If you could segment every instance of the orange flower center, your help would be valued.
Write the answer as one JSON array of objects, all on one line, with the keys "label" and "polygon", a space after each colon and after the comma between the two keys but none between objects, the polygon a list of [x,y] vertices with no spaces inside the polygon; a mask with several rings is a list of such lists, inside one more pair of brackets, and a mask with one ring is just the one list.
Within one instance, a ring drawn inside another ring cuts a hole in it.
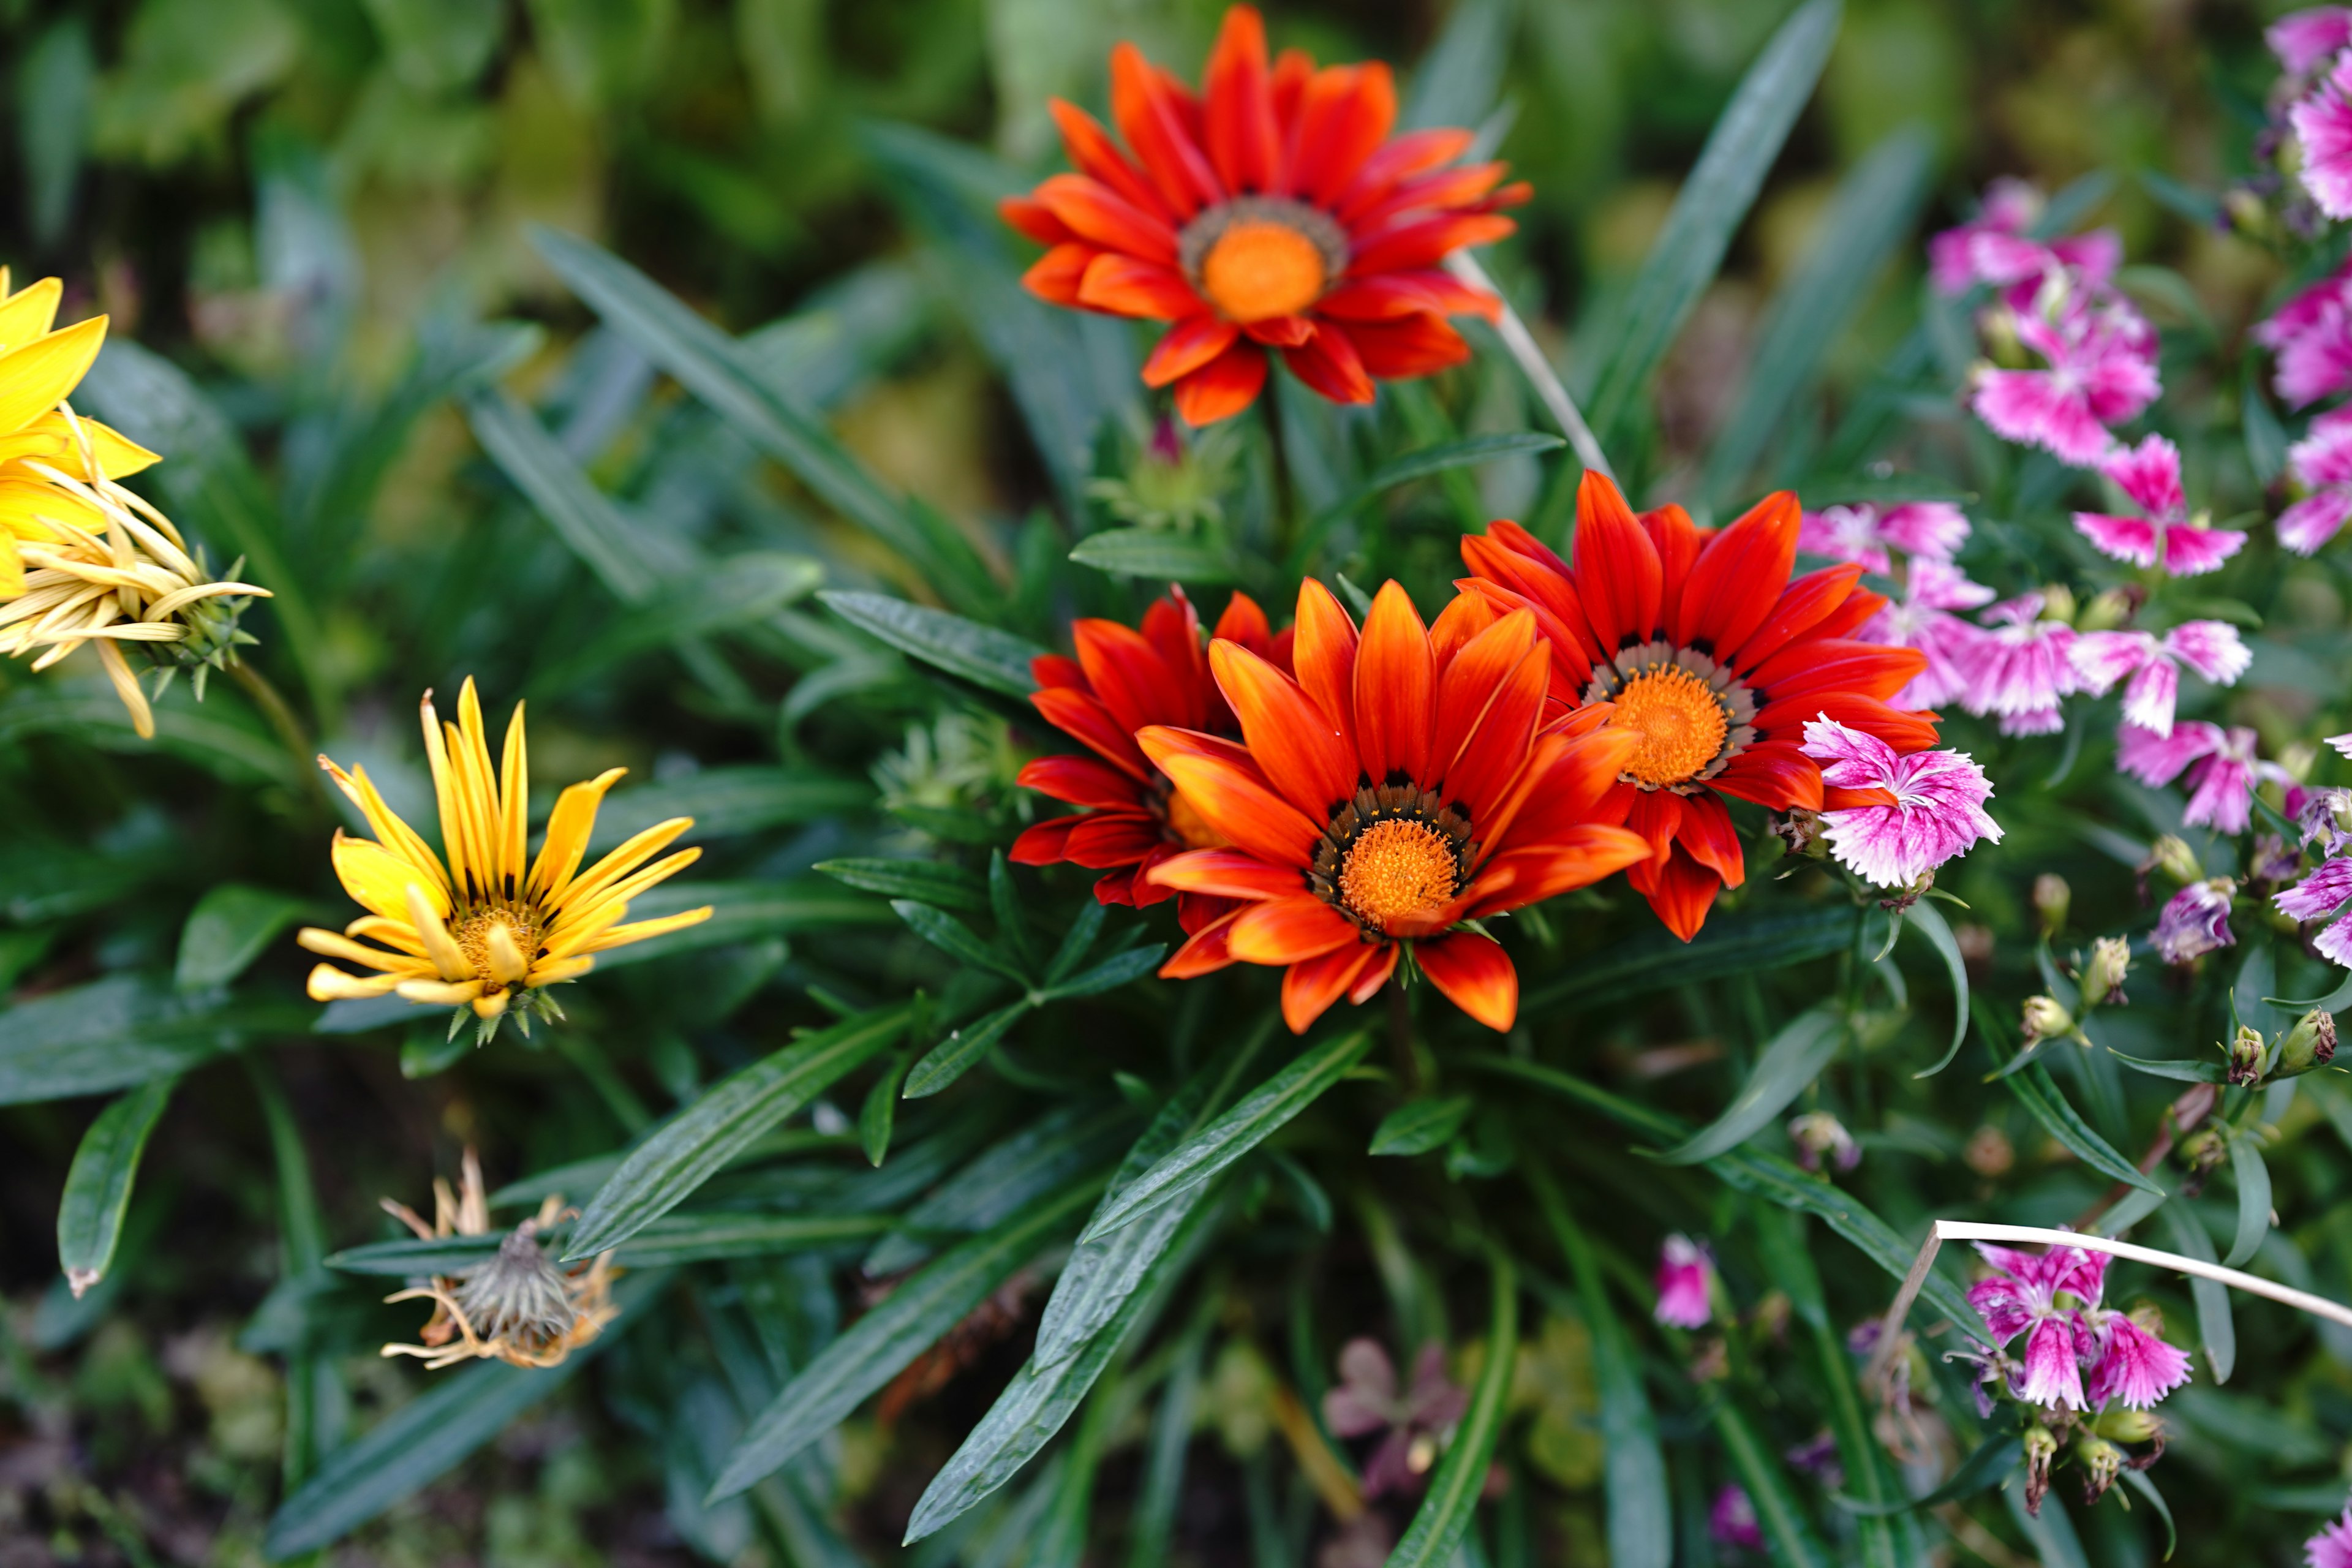
[{"label": "orange flower center", "polygon": [[1349,909],[1374,927],[1384,929],[1388,921],[1423,912],[1441,906],[1454,896],[1457,872],[1456,847],[1447,836],[1420,821],[1394,818],[1376,822],[1361,833],[1348,851],[1338,879],[1341,899]]},{"label": "orange flower center", "polygon": [[1639,675],[1613,694],[1612,725],[1636,732],[1641,740],[1624,770],[1632,778],[1653,786],[1671,785],[1691,778],[1717,756],[1728,731],[1724,707],[1707,684],[1683,668],[1669,666]]},{"label": "orange flower center", "polygon": [[1245,197],[1206,209],[1187,225],[1180,238],[1180,256],[1188,279],[1224,319],[1241,324],[1304,312],[1319,299],[1344,267],[1347,254],[1344,232],[1326,213],[1301,203],[1278,198]]},{"label": "orange flower center", "polygon": [[1165,818],[1170,832],[1189,849],[1230,847],[1230,841],[1209,824],[1181,792],[1171,790],[1165,805]]},{"label": "orange flower center", "polygon": [[492,926],[504,926],[526,964],[537,955],[542,941],[538,909],[517,903],[500,902],[464,910],[452,924],[451,933],[478,978],[490,984],[498,981],[490,959],[488,943]]}]

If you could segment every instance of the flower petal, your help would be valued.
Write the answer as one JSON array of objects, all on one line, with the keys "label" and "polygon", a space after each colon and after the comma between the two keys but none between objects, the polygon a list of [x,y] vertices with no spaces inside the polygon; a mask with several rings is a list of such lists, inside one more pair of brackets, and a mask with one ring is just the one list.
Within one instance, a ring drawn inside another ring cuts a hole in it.
[{"label": "flower petal", "polygon": [[1494,940],[1470,931],[1458,931],[1415,945],[1414,957],[1422,971],[1438,989],[1471,1017],[1497,1032],[1507,1031],[1515,1020],[1518,996],[1517,976],[1509,957]]}]

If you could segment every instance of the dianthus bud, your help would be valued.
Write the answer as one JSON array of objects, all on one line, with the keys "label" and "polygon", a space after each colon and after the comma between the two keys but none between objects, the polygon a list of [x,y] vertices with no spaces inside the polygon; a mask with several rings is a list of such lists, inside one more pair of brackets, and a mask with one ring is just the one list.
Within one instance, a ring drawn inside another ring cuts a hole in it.
[{"label": "dianthus bud", "polygon": [[2092,597],[2085,605],[2077,622],[2078,629],[2085,631],[2103,631],[2115,629],[2129,619],[2135,608],[2133,595],[2124,589],[2111,587]]},{"label": "dianthus bud", "polygon": [[2057,1438],[2048,1428],[2037,1424],[2027,1430],[2023,1437],[2023,1449],[2028,1471],[2024,1499],[2029,1516],[2038,1517],[2041,1504],[2049,1489],[2051,1466],[2058,1451]]},{"label": "dianthus bud", "polygon": [[2147,847],[2147,863],[2177,882],[2193,882],[2205,875],[2205,867],[2197,859],[2197,852],[2174,836],[2168,833]]},{"label": "dianthus bud", "polygon": [[2305,1013],[2284,1037],[2273,1076],[2281,1078],[2296,1076],[2330,1063],[2336,1051],[2336,1033],[2333,1015],[2315,1007]]},{"label": "dianthus bud", "polygon": [[2095,940],[2089,958],[2084,965],[2080,980],[2082,1004],[2085,1006],[2126,1005],[2126,1001],[2122,986],[2129,967],[2130,951],[2127,940],[2120,938],[2101,938]]},{"label": "dianthus bud", "polygon": [[2084,1468],[2084,1501],[2095,1504],[2115,1482],[2124,1466],[2125,1455],[2116,1445],[2086,1430],[2075,1442],[2076,1454]]},{"label": "dianthus bud", "polygon": [[2039,916],[2042,933],[2046,936],[2060,931],[2065,924],[2071,901],[2071,889],[2064,879],[2053,873],[2044,872],[2036,877],[2032,888],[2032,904]]},{"label": "dianthus bud", "polygon": [[2102,1437],[2116,1444],[2135,1444],[2150,1440],[2164,1429],[2162,1421],[2153,1411],[2112,1405],[2091,1422],[2091,1430]]},{"label": "dianthus bud", "polygon": [[2229,1060],[2227,1081],[2235,1086],[2251,1087],[2260,1081],[2263,1076],[2267,1051],[2261,1034],[2250,1026],[2241,1025],[2226,1048]]},{"label": "dianthus bud", "polygon": [[2317,759],[2317,750],[2309,741],[2297,741],[2281,746],[2274,759],[2279,768],[2295,784],[2307,782]]},{"label": "dianthus bud", "polygon": [[2050,584],[2042,590],[2043,603],[2039,618],[2072,623],[2076,617],[2077,604],[2074,592],[2063,584]]},{"label": "dianthus bud", "polygon": [[2026,1043],[2030,1047],[2042,1039],[2072,1035],[2075,1028],[2075,1022],[2068,1011],[2054,999],[2045,994],[2028,997],[2022,1007],[2021,1017]]},{"label": "dianthus bud", "polygon": [[2178,1149],[2179,1156],[2193,1176],[2200,1178],[2219,1167],[2228,1157],[2227,1144],[2221,1134],[2215,1129],[2205,1127],[2182,1141]]},{"label": "dianthus bud", "polygon": [[1851,1170],[1859,1161],[1862,1152],[1853,1137],[1835,1116],[1826,1111],[1817,1110],[1798,1115],[1788,1123],[1788,1132],[1797,1148],[1800,1162],[1808,1171],[1818,1172],[1827,1163],[1841,1171]]}]

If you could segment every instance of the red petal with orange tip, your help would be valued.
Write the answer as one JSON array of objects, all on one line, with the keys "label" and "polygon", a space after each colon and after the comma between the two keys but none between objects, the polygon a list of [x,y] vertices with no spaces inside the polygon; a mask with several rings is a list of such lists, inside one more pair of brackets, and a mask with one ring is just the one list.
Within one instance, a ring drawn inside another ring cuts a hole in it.
[{"label": "red petal with orange tip", "polygon": [[1356,237],[1347,272],[1350,278],[1434,267],[1455,251],[1494,243],[1517,231],[1514,219],[1492,214],[1444,214],[1402,219],[1374,234]]},{"label": "red petal with orange tip", "polygon": [[1684,853],[1671,855],[1646,897],[1660,920],[1679,938],[1687,942],[1698,933],[1722,885],[1715,873]]},{"label": "red petal with orange tip", "polygon": [[1445,170],[1397,184],[1388,195],[1352,214],[1347,221],[1350,229],[1375,234],[1406,213],[1472,209],[1501,184],[1507,167],[1500,163],[1485,163]]},{"label": "red petal with orange tip", "polygon": [[1306,316],[1293,314],[1264,318],[1244,323],[1241,330],[1253,340],[1267,347],[1294,348],[1305,344],[1316,335],[1316,324]]},{"label": "red petal with orange tip", "polygon": [[1331,321],[1320,321],[1304,344],[1283,351],[1286,364],[1302,382],[1325,397],[1342,404],[1371,404],[1376,389],[1349,335],[1351,330]]},{"label": "red petal with orange tip", "polygon": [[1305,816],[1273,789],[1231,763],[1193,752],[1166,754],[1160,764],[1204,821],[1231,844],[1276,864],[1303,868],[1309,865],[1321,826]]},{"label": "red petal with orange tip", "polygon": [[1805,638],[1756,668],[1748,679],[1772,703],[1830,689],[1884,700],[1890,698],[1927,668],[1927,658],[1920,650],[1852,640]]},{"label": "red petal with orange tip", "polygon": [[1823,786],[1817,763],[1802,754],[1797,742],[1767,742],[1749,748],[1733,759],[1710,783],[1717,791],[1775,810],[1822,809]]},{"label": "red petal with orange tip", "polygon": [[1901,803],[1894,791],[1879,787],[1844,788],[1828,784],[1824,782],[1822,810],[1829,811],[1853,809],[1869,806],[1894,807]]},{"label": "red petal with orange tip", "polygon": [[1294,1034],[1302,1034],[1344,994],[1348,992],[1378,954],[1376,948],[1360,945],[1339,950],[1292,965],[1284,977],[1281,1002],[1285,1022]]},{"label": "red petal with orange tip", "polygon": [[1459,591],[1430,626],[1429,638],[1441,677],[1460,650],[1474,638],[1501,619],[1505,613],[1481,595]]},{"label": "red petal with orange tip", "polygon": [[1068,687],[1045,688],[1032,694],[1031,702],[1046,721],[1140,782],[1150,779],[1150,766],[1134,738],[1132,729],[1118,722],[1105,705],[1089,690]]},{"label": "red petal with orange tip", "polygon": [[1024,766],[1014,781],[1020,785],[1076,806],[1140,808],[1143,805],[1143,787],[1132,775],[1091,757],[1063,754],[1036,758]]},{"label": "red petal with orange tip", "polygon": [[1678,642],[1698,641],[1719,650],[1739,647],[1766,622],[1787,583],[1794,562],[1801,513],[1794,495],[1784,491],[1769,496],[1708,542],[1685,582],[1673,635]]},{"label": "red petal with orange tip", "polygon": [[1173,679],[1190,690],[1206,693],[1209,682],[1208,668],[1202,643],[1199,615],[1180,585],[1171,585],[1169,594],[1152,602],[1147,608],[1139,628]]},{"label": "red petal with orange tip", "polygon": [[1236,5],[1228,9],[1204,73],[1204,129],[1209,158],[1229,193],[1271,190],[1277,174],[1282,149],[1276,120],[1264,25],[1255,7]]},{"label": "red petal with orange tip", "polygon": [[1306,889],[1301,874],[1295,868],[1274,866],[1255,857],[1234,850],[1204,849],[1181,852],[1156,866],[1151,879],[1171,889],[1254,901],[1297,896]]},{"label": "red petal with orange tip", "polygon": [[1355,791],[1357,767],[1355,755],[1335,725],[1328,721],[1294,680],[1235,643],[1220,641],[1212,645],[1209,657],[1217,684],[1234,712],[1250,752],[1271,783],[1311,820],[1324,820]]},{"label": "red petal with orange tip", "polygon": [[1065,858],[1075,864],[1097,870],[1134,864],[1165,843],[1164,830],[1156,818],[1141,811],[1102,810],[1091,814],[1072,829],[1065,847]]},{"label": "red petal with orange tip", "polygon": [[[1178,896],[1178,890],[1157,882],[1150,875],[1154,868],[1179,852],[1164,841],[1135,866],[1130,873],[1127,901],[1138,908],[1150,908]],[[1102,883],[1097,883],[1097,897],[1099,901]]]},{"label": "red petal with orange tip", "polygon": [[1227,939],[1233,921],[1240,913],[1239,910],[1194,932],[1158,971],[1160,977],[1172,979],[1193,978],[1221,970],[1236,962],[1229,949]]},{"label": "red petal with orange tip", "polygon": [[1071,241],[1076,237],[1074,232],[1042,204],[1027,197],[1014,195],[1001,198],[998,204],[998,215],[1011,226],[1026,237],[1049,247]]},{"label": "red petal with orange tip", "polygon": [[1499,1033],[1509,1029],[1515,1020],[1518,996],[1518,978],[1508,956],[1494,940],[1470,931],[1458,931],[1415,945],[1414,958],[1421,970],[1436,987],[1468,1016]]},{"label": "red petal with orange tip", "polygon": [[1034,294],[1046,301],[1073,308],[1079,308],[1078,290],[1087,266],[1103,252],[1089,245],[1074,242],[1057,245],[1031,266],[1023,275],[1023,284]]},{"label": "red petal with orange tip", "polygon": [[1196,728],[1205,721],[1204,692],[1169,668],[1160,652],[1139,630],[1108,619],[1088,617],[1075,622],[1071,630],[1077,658],[1097,698],[1119,723],[1130,732],[1154,724]]},{"label": "red petal with orange tip", "polygon": [[[1474,919],[1517,909],[1590,885],[1651,858],[1652,847],[1644,838],[1626,828],[1603,825],[1586,825],[1566,830],[1553,839],[1494,858],[1474,883],[1466,914]],[[1497,885],[1494,895],[1483,893],[1490,879]]]},{"label": "red petal with orange tip", "polygon": [[1361,929],[1313,894],[1300,893],[1289,897],[1254,903],[1238,916],[1229,936],[1230,950],[1242,961],[1268,965],[1288,964],[1360,943]]},{"label": "red petal with orange tip", "polygon": [[1291,171],[1291,188],[1308,200],[1327,207],[1354,181],[1393,127],[1398,108],[1392,74],[1385,64],[1376,61],[1320,71],[1309,85],[1300,110],[1298,153]]},{"label": "red petal with orange tip", "polygon": [[1036,866],[1057,863],[1065,858],[1064,853],[1070,832],[1086,819],[1083,816],[1073,815],[1039,823],[1024,831],[1008,852],[1007,858],[1013,864]]},{"label": "red petal with orange tip", "polygon": [[[1612,822],[1622,819],[1624,810],[1606,804],[1618,789],[1617,775],[1638,744],[1638,737],[1622,731],[1605,729],[1572,739],[1564,728],[1541,737],[1522,787],[1527,798],[1515,810],[1508,842],[1493,846],[1496,849],[1559,840],[1580,825],[1591,821]],[[1628,809],[1638,792],[1626,785],[1623,807]]]},{"label": "red petal with orange tip", "polygon": [[1757,728],[1769,736],[1785,731],[1793,738],[1807,721],[1824,716],[1885,741],[1900,754],[1937,744],[1937,721],[1933,714],[1898,710],[1879,700],[1847,691],[1822,691],[1765,706],[1757,715]]},{"label": "red petal with orange tip", "polygon": [[1112,114],[1122,136],[1142,163],[1146,174],[1179,220],[1187,220],[1224,195],[1210,164],[1183,123],[1183,115],[1170,85],[1131,43],[1121,42],[1114,47],[1111,58]]},{"label": "red petal with orange tip", "polygon": [[1454,161],[1468,150],[1476,140],[1474,132],[1460,128],[1434,128],[1404,132],[1387,141],[1367,159],[1357,177],[1334,208],[1334,216],[1345,226],[1353,226],[1360,211],[1380,200],[1406,179]]},{"label": "red petal with orange tip", "polygon": [[1481,314],[1491,320],[1500,315],[1501,302],[1496,297],[1465,284],[1440,269],[1386,273],[1349,279],[1323,297],[1315,307],[1319,314],[1352,321],[1395,320],[1415,315]]},{"label": "red petal with orange tip", "polygon": [[1262,390],[1268,370],[1265,350],[1239,341],[1216,358],[1176,384],[1175,399],[1178,414],[1188,425],[1198,427],[1229,417],[1247,408]]},{"label": "red petal with orange tip", "polygon": [[1313,577],[1302,580],[1296,605],[1292,667],[1303,690],[1353,743],[1353,673],[1360,637],[1352,619],[1328,589]]},{"label": "red petal with orange tip", "polygon": [[1086,689],[1087,684],[1082,669],[1074,659],[1056,654],[1044,654],[1033,658],[1030,664],[1031,676],[1040,688],[1071,688]]},{"label": "red petal with orange tip", "polygon": [[1261,776],[1246,748],[1236,742],[1202,731],[1171,726],[1150,726],[1136,732],[1133,739],[1144,754],[1157,765],[1163,765],[1169,756],[1185,754],[1202,755],[1235,766],[1253,777]]},{"label": "red petal with orange tip", "polygon": [[1858,630],[1886,605],[1887,601],[1884,596],[1857,586],[1843,601],[1829,611],[1812,629],[1812,635],[1822,637],[1846,637]]},{"label": "red petal with orange tip", "polygon": [[1083,109],[1058,98],[1049,100],[1048,108],[1061,132],[1069,158],[1079,173],[1097,180],[1141,211],[1173,226],[1173,214],[1153,184],[1121,153],[1107,129]]},{"label": "red petal with orange tip", "polygon": [[1700,864],[1717,875],[1727,887],[1738,888],[1745,880],[1744,852],[1727,811],[1720,800],[1711,794],[1702,793],[1685,797],[1684,818],[1676,837],[1677,844]]},{"label": "red petal with orange tip", "polygon": [[[1442,771],[1446,798],[1464,805],[1483,837],[1492,837],[1486,825],[1529,761],[1549,679],[1549,651],[1533,641],[1531,616],[1525,618],[1528,645],[1507,669],[1496,670],[1478,649],[1479,643],[1492,643],[1491,658],[1507,658],[1518,640],[1513,630],[1516,616],[1498,623],[1456,658],[1447,676],[1469,664],[1475,668],[1465,679],[1442,682],[1438,698],[1438,751],[1445,748],[1455,706],[1475,710],[1470,724],[1460,731],[1459,752]],[[1441,773],[1434,757],[1431,772]]]},{"label": "red petal with orange tip", "polygon": [[1136,319],[1176,321],[1203,313],[1205,306],[1176,268],[1107,252],[1089,264],[1079,284],[1079,302],[1089,309]]},{"label": "red petal with orange tip", "polygon": [[1350,321],[1346,329],[1368,374],[1382,379],[1404,379],[1429,374],[1469,360],[1471,351],[1467,342],[1452,326],[1435,315],[1423,314],[1391,321]]},{"label": "red petal with orange tip", "polygon": [[1415,782],[1427,781],[1435,670],[1425,626],[1405,589],[1392,580],[1381,588],[1367,616],[1356,655],[1353,680],[1354,736],[1363,773],[1377,786],[1398,775]]},{"label": "red petal with orange tip", "polygon": [[1241,332],[1234,324],[1206,313],[1178,321],[1160,339],[1141,370],[1145,384],[1156,388],[1168,385],[1198,370],[1232,348]]},{"label": "red petal with orange tip", "polygon": [[1102,247],[1171,267],[1179,261],[1175,232],[1167,223],[1144,212],[1097,181],[1077,174],[1052,174],[1036,188],[1034,197],[1084,239]]},{"label": "red petal with orange tip", "polygon": [[1393,942],[1385,942],[1375,945],[1371,958],[1357,974],[1348,988],[1347,996],[1351,1005],[1360,1005],[1379,992],[1393,974],[1399,960],[1400,946]]},{"label": "red petal with orange tip", "polygon": [[[1247,595],[1237,590],[1232,594],[1212,633],[1213,637],[1235,642],[1262,657],[1266,657],[1272,647],[1274,636],[1269,620],[1262,607]],[[1280,668],[1285,668],[1283,661],[1268,660]]]},{"label": "red petal with orange tip", "polygon": [[1744,674],[1815,627],[1850,595],[1864,569],[1857,563],[1844,563],[1794,578],[1781,594],[1763,624],[1728,658],[1734,669]]},{"label": "red petal with orange tip", "polygon": [[1612,479],[1590,469],[1582,476],[1578,495],[1578,523],[1574,544],[1574,579],[1580,600],[1602,656],[1613,655],[1622,645],[1650,637],[1658,626],[1663,586],[1662,566],[1654,546]]}]

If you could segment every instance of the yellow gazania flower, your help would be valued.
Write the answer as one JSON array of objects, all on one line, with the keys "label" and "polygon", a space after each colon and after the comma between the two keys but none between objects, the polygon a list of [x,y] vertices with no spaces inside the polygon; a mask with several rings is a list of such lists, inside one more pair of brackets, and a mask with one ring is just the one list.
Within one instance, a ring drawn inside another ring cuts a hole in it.
[{"label": "yellow gazania flower", "polygon": [[440,722],[427,691],[420,711],[447,863],[387,806],[362,768],[347,773],[322,755],[319,760],[378,835],[373,841],[336,832],[332,863],[348,893],[369,910],[340,933],[307,927],[297,939],[308,951],[361,964],[378,973],[361,978],[321,963],[309,975],[308,994],[320,1002],[396,994],[414,1002],[472,1008],[487,1041],[511,1006],[528,1033],[530,1013],[559,1019],[562,1013],[544,989],[589,972],[596,953],[698,923],[711,916],[709,907],[625,925],[628,901],[699,858],[695,848],[646,863],[693,824],[691,817],[672,818],[637,834],[583,873],[579,871],[603,795],[627,771],[619,767],[562,792],[535,861],[527,857],[524,705],[518,703],[506,732],[501,766],[494,775],[480,705],[470,678],[461,692],[457,724]]}]

